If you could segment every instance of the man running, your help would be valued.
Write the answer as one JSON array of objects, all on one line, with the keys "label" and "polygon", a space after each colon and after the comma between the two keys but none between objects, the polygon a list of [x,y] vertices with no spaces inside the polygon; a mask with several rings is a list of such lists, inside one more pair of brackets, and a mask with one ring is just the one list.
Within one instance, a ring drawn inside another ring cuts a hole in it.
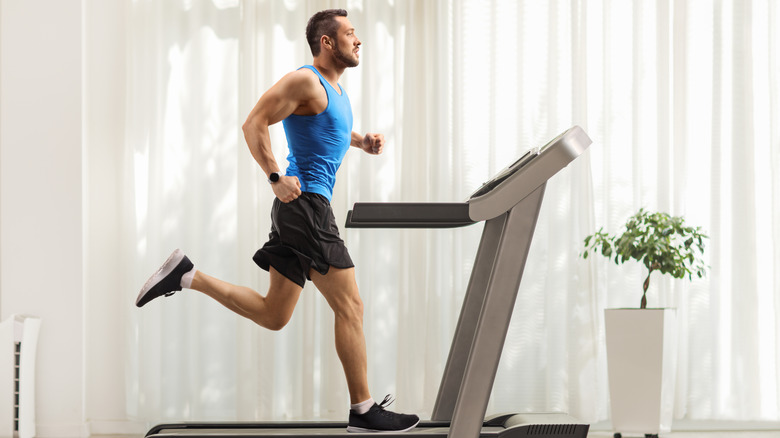
[{"label": "man running", "polygon": [[[245,138],[252,155],[266,174],[275,197],[271,211],[272,226],[268,242],[252,257],[259,266],[270,273],[270,286],[266,297],[247,287],[237,286],[207,275],[197,269],[181,250],[176,250],[144,286],[138,296],[136,304],[139,308],[157,297],[170,295],[184,288],[200,291],[237,313],[270,330],[280,330],[288,323],[307,279],[313,281],[335,313],[336,350],[344,368],[351,401],[348,432],[399,432],[413,429],[420,420],[416,415],[398,414],[385,409],[390,402],[389,396],[380,404],[375,403],[368,390],[366,346],[362,323],[363,307],[355,279],[354,265],[338,231],[330,204],[336,173],[349,147],[357,147],[370,154],[381,155],[385,142],[383,134],[360,135],[352,131],[353,118],[349,98],[338,82],[345,69],[359,65],[359,40],[345,10],[333,9],[316,13],[308,22],[305,34],[313,56],[313,63],[285,75],[261,97],[243,125]],[[283,121],[289,149],[288,168],[282,173],[272,152],[268,126]]]}]

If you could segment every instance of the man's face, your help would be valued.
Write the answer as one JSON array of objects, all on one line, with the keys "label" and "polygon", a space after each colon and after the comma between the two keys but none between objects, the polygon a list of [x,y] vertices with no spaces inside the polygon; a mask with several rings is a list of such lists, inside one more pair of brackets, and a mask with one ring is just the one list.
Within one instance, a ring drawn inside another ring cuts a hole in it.
[{"label": "man's face", "polygon": [[357,38],[354,28],[349,20],[345,17],[336,17],[336,20],[340,22],[340,26],[336,36],[336,41],[334,53],[334,58],[346,67],[356,67],[359,63],[359,48],[361,41]]}]

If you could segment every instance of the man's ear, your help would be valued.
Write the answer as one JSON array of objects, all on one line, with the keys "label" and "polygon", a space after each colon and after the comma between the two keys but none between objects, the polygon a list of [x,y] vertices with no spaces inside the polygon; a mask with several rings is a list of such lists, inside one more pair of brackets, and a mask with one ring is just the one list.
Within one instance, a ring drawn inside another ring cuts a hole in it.
[{"label": "man's ear", "polygon": [[323,35],[321,38],[321,45],[322,45],[328,48],[333,49],[333,43],[332,39],[328,36],[327,35]]}]

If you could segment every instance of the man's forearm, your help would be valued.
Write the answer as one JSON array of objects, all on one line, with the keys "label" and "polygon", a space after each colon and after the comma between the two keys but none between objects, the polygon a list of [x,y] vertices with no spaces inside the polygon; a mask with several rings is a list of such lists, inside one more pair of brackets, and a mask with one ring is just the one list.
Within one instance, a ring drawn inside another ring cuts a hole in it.
[{"label": "man's forearm", "polygon": [[245,139],[253,157],[267,175],[269,175],[274,172],[280,172],[279,167],[274,157],[270,142],[270,135],[268,130],[268,126],[262,125],[262,126],[246,123],[243,128]]},{"label": "man's forearm", "polygon": [[360,148],[362,144],[363,138],[363,136],[353,131],[351,133],[351,140],[350,144],[351,146]]}]

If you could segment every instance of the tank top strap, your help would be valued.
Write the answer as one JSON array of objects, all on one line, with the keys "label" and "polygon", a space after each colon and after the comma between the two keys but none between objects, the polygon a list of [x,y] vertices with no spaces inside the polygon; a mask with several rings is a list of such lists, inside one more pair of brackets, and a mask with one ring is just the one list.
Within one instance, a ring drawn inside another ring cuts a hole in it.
[{"label": "tank top strap", "polygon": [[343,90],[340,84],[338,84],[339,89],[337,91],[313,65],[305,65],[301,67],[300,66],[299,70],[305,68],[310,70],[314,72],[318,76],[321,83],[327,90],[335,92],[335,94],[339,96],[343,95]]}]

